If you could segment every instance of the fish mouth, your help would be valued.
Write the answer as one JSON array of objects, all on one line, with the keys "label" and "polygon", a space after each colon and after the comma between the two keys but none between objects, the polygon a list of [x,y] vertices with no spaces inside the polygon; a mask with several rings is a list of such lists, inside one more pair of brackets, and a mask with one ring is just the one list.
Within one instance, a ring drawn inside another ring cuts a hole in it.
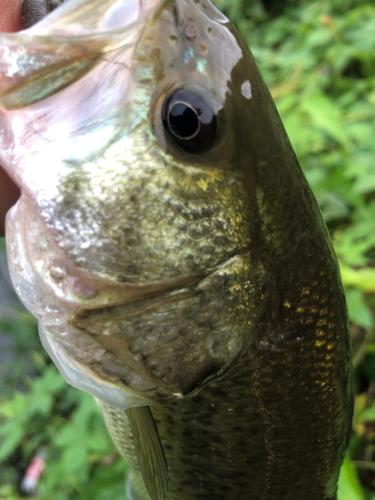
[{"label": "fish mouth", "polygon": [[[116,99],[101,82],[107,78],[120,79],[124,82],[120,91],[124,101],[131,90],[131,71],[128,64],[146,24],[163,0],[72,0],[65,3],[29,29],[16,33],[0,34],[0,163],[22,191],[35,199],[54,181],[68,150],[69,135],[68,130],[79,131],[83,123],[98,123],[106,118],[104,108],[111,108]],[[94,90],[90,95],[89,88],[99,89],[105,98],[98,100]],[[83,100],[84,106],[76,105]],[[119,77],[113,67],[118,68]]]},{"label": "fish mouth", "polygon": [[86,33],[90,34],[110,31],[118,29],[120,30],[142,19],[150,14],[163,0],[73,0],[75,1],[66,2],[46,17],[27,31],[34,33],[69,35],[81,36]]}]

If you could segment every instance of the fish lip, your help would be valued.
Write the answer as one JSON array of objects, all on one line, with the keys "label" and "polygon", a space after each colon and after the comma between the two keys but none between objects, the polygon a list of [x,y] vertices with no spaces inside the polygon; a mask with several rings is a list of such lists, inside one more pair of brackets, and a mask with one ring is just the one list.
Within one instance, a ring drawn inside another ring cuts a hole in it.
[{"label": "fish lip", "polygon": [[[125,28],[139,21],[142,17],[146,17],[161,4],[163,0],[78,0],[64,3],[39,22],[29,28],[27,32],[42,34],[47,33],[62,34],[94,33],[112,31],[118,29]],[[63,22],[68,17],[68,23]],[[89,28],[85,29],[85,24]]]},{"label": "fish lip", "polygon": [[170,300],[181,300],[190,297],[196,293],[193,288],[210,275],[214,273],[216,269],[220,267],[220,265],[218,265],[204,273],[197,275],[189,275],[182,277],[178,284],[170,281],[162,283],[158,286],[158,290],[153,290],[153,286],[145,286],[144,295],[140,298],[134,298],[116,303],[110,304],[103,306],[96,306],[88,307],[82,306],[77,308],[70,320],[68,321],[76,326],[80,327],[77,319],[96,312],[110,310],[116,307],[135,306],[139,305],[136,314],[141,314],[149,302],[153,299],[158,299],[163,302]]}]

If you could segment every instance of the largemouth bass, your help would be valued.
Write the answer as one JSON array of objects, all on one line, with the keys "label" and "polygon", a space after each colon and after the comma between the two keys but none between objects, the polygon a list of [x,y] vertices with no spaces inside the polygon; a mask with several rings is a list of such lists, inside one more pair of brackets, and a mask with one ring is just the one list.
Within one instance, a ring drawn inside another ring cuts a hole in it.
[{"label": "largemouth bass", "polygon": [[344,295],[335,255],[319,209],[299,166],[273,102],[244,41],[228,20],[207,0],[71,0],[25,32],[0,36],[0,161],[22,190],[22,198],[7,216],[7,244],[10,269],[16,292],[39,321],[42,342],[68,382],[98,398],[116,446],[133,468],[127,491],[131,499],[204,500],[335,500],[338,476],[348,440],[352,412],[351,351]]}]

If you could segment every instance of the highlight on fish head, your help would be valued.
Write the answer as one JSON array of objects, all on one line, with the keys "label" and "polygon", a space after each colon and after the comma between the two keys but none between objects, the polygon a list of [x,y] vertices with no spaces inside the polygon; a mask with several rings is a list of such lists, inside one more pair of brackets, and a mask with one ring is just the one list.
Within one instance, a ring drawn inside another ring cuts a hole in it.
[{"label": "highlight on fish head", "polygon": [[14,286],[27,307],[39,320],[41,340],[68,382],[119,408],[172,401],[194,394],[212,380],[219,378],[250,345],[267,308],[270,277],[256,250],[257,219],[255,205],[259,196],[253,164],[283,156],[285,144],[277,116],[248,48],[228,21],[208,0],[152,0],[148,2],[109,0],[71,0],[40,23],[21,33],[0,36],[0,136],[1,162],[22,189],[22,198],[7,217],[8,252]]}]

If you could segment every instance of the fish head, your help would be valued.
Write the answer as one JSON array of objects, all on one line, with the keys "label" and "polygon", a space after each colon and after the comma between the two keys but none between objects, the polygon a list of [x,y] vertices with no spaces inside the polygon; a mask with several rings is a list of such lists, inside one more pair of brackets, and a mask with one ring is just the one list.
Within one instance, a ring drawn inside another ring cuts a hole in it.
[{"label": "fish head", "polygon": [[207,384],[223,375],[251,343],[267,305],[270,276],[254,249],[257,224],[254,168],[250,167],[258,155],[269,154],[269,145],[261,137],[274,134],[268,120],[255,120],[256,115],[263,116],[265,90],[248,49],[228,20],[207,0],[98,1],[71,0],[40,23],[20,34],[2,35],[0,43],[2,58],[0,77],[0,122],[1,162],[22,189],[22,198],[7,216],[8,255],[14,287],[29,310],[38,318],[42,342],[68,382],[119,408],[176,401],[196,393]]}]

